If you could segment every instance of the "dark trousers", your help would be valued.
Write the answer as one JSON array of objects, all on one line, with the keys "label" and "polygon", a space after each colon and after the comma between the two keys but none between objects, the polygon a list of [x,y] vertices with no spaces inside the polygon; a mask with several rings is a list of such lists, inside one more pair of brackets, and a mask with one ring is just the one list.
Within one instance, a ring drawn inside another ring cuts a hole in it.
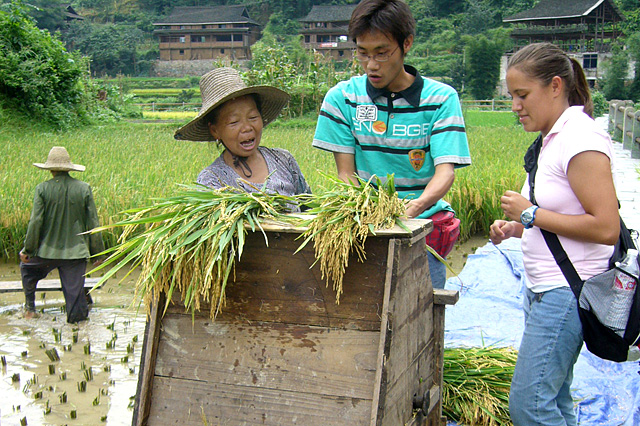
[{"label": "dark trousers", "polygon": [[25,294],[25,306],[27,310],[35,311],[35,294],[38,281],[45,278],[53,269],[58,269],[66,305],[67,317],[67,322],[74,323],[87,319],[88,315],[88,305],[84,289],[86,265],[86,259],[75,259],[71,260],[57,259],[45,259],[37,257],[31,257],[28,263],[20,263],[23,289]]}]

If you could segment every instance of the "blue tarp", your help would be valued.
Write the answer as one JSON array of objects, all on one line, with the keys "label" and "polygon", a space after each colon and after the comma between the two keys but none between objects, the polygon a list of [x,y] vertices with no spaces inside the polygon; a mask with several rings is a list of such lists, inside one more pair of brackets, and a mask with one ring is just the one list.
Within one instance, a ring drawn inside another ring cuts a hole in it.
[{"label": "blue tarp", "polygon": [[[524,326],[522,301],[525,278],[519,239],[510,239],[497,246],[489,242],[469,256],[459,276],[447,279],[446,288],[460,291],[460,298],[456,305],[447,306],[445,317],[445,347],[476,346],[512,346],[518,349]],[[633,426],[640,425],[640,367],[638,362],[615,363],[603,360],[593,355],[584,347],[575,366],[572,394],[576,404],[578,423],[584,425],[614,425]]]}]

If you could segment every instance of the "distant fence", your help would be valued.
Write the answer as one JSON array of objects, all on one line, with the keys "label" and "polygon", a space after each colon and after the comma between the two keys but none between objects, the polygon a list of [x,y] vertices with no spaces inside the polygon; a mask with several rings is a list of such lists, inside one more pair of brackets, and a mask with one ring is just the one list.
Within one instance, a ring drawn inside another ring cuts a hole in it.
[{"label": "distant fence", "polygon": [[488,100],[462,100],[462,104],[463,108],[470,109],[475,109],[491,111],[511,111],[511,100],[501,100],[492,99]]},{"label": "distant fence", "polygon": [[609,103],[609,115],[608,130],[614,140],[623,142],[623,148],[631,151],[631,158],[640,158],[640,111],[636,111],[633,106],[633,102],[626,100],[611,100]]},{"label": "distant fence", "polygon": [[[474,109],[490,111],[511,111],[511,100],[501,100],[491,99],[489,100],[462,100],[462,106],[466,109]],[[144,111],[163,111],[186,110],[193,110],[197,111],[201,108],[201,103],[190,103],[186,102],[176,103],[166,103],[152,102],[150,103],[136,103],[135,105],[140,107]]]}]

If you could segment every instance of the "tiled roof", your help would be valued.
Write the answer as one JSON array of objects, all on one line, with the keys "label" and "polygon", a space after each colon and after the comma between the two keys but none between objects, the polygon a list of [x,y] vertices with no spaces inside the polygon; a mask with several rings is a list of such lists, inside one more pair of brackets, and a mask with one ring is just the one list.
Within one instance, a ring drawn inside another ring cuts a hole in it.
[{"label": "tiled roof", "polygon": [[178,7],[174,8],[171,14],[159,22],[154,23],[154,25],[198,24],[236,23],[249,23],[257,25],[258,24],[249,17],[246,7],[241,5],[234,5],[230,6],[208,6]]},{"label": "tiled roof", "polygon": [[354,9],[358,5],[353,4],[351,5],[314,5],[308,15],[304,18],[300,19],[300,22],[348,22],[350,19]]},{"label": "tiled roof", "polygon": [[613,14],[617,15],[619,21],[623,19],[620,12],[611,0],[540,0],[533,8],[504,18],[502,22],[511,22],[532,20],[539,19],[572,18],[587,16],[595,9],[602,4],[606,3]]}]

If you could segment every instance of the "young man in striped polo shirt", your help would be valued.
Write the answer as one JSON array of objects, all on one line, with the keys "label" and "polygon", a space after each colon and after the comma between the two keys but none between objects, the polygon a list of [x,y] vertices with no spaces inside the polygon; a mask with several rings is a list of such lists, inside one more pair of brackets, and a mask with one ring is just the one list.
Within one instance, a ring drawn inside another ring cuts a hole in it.
[{"label": "young man in striped polo shirt", "polygon": [[[454,212],[446,201],[442,199],[453,185],[455,168],[468,166],[471,162],[460,103],[456,91],[448,85],[420,76],[416,69],[404,64],[404,57],[411,47],[414,39],[415,23],[408,5],[400,0],[362,0],[353,12],[349,26],[349,35],[356,44],[356,56],[366,74],[339,83],[327,93],[322,106],[312,146],[333,152],[339,176],[346,182],[356,175],[367,181],[373,174],[385,179],[388,174],[394,174],[396,187],[401,198],[406,198],[406,213],[408,217],[434,219],[436,241],[427,238],[428,244],[446,256],[457,238],[459,221],[446,212]],[[443,288],[446,280],[446,267],[429,253],[429,266],[434,288]]]}]

